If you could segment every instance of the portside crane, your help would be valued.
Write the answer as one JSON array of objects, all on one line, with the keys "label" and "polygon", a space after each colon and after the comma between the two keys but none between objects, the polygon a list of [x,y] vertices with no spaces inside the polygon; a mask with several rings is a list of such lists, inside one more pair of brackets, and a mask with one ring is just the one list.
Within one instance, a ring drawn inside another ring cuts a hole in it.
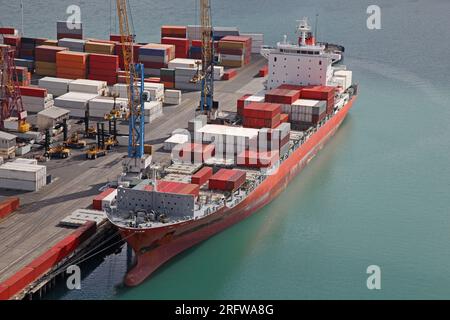
[{"label": "portside crane", "polygon": [[14,59],[15,50],[6,45],[0,45],[0,72],[1,76],[0,81],[0,129],[4,129],[4,120],[14,116],[18,118],[18,124],[17,131],[22,133],[30,131],[30,124],[26,122],[27,113],[24,109],[21,95],[19,85],[14,79],[18,79],[17,77]]},{"label": "portside crane", "polygon": [[208,115],[208,120],[215,120],[217,115],[219,105],[217,101],[214,100],[214,57],[213,34],[211,8],[211,0],[200,0],[201,31],[202,35],[202,57],[201,64],[197,73],[190,82],[195,83],[201,83],[201,94],[199,107],[196,113]]}]

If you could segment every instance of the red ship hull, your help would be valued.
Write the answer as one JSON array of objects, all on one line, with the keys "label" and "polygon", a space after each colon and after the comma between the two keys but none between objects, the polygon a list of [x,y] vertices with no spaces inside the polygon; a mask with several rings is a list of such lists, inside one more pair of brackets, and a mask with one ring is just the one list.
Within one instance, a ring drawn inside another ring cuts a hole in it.
[{"label": "red ship hull", "polygon": [[176,255],[185,250],[246,218],[266,205],[274,199],[287,187],[289,183],[306,165],[335,133],[351,108],[356,97],[353,97],[340,111],[315,133],[286,160],[280,166],[277,172],[267,178],[244,200],[233,208],[223,208],[204,218],[159,228],[143,230],[119,227],[122,236],[134,250],[137,260],[135,265],[126,275],[124,283],[128,286],[136,286],[141,283],[163,264]]}]

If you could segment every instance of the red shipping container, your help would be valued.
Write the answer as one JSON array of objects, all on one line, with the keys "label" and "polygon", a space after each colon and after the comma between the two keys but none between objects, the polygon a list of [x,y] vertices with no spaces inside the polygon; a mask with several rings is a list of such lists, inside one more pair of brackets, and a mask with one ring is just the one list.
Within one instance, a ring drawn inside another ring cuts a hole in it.
[{"label": "red shipping container", "polygon": [[204,162],[209,159],[215,155],[215,146],[212,144],[203,144],[189,143],[185,143],[181,148],[179,152],[179,158],[187,161],[196,162],[201,161],[199,162]]},{"label": "red shipping container", "polygon": [[280,121],[281,123],[285,123],[289,122],[289,114],[281,114],[280,117]]},{"label": "red shipping container", "polygon": [[166,44],[175,45],[175,57],[178,58],[187,58],[189,53],[189,40],[187,39],[176,38],[170,37],[164,37],[160,40],[162,44]]},{"label": "red shipping container", "polygon": [[1,27],[0,30],[0,34],[9,35],[14,35],[16,31],[16,29],[12,27]]},{"label": "red shipping container", "polygon": [[[119,35],[111,34],[110,37],[110,41],[118,42],[122,42],[122,38],[121,35]],[[133,42],[133,37],[131,36],[127,36],[129,37],[125,37],[125,42]]]},{"label": "red shipping container", "polygon": [[104,198],[105,198],[115,191],[117,189],[112,188],[108,188],[102,192],[93,199],[93,209],[96,210],[102,211],[102,202]]},{"label": "red shipping container", "polygon": [[43,45],[41,46],[37,46],[35,49],[35,57],[36,61],[48,62],[55,63],[56,61],[57,52],[69,50],[67,49],[69,48],[52,46]]},{"label": "red shipping container", "polygon": [[0,284],[0,301],[2,301],[9,300],[11,297],[9,293],[9,287],[3,284]]},{"label": "red shipping container", "polygon": [[144,79],[144,82],[151,83],[159,83],[161,82],[161,78],[155,77],[151,77]]},{"label": "red shipping container", "polygon": [[213,174],[213,169],[210,167],[204,167],[196,173],[191,177],[191,183],[199,185],[202,185],[206,183]]},{"label": "red shipping container", "polygon": [[293,104],[296,100],[300,99],[300,91],[296,90],[284,89],[277,89],[279,88],[271,90],[265,94],[265,101],[267,102],[283,104]]},{"label": "red shipping container", "polygon": [[237,70],[233,69],[228,69],[230,70],[225,71],[223,76],[223,80],[230,80],[235,77],[237,76]]},{"label": "red shipping container", "polygon": [[47,93],[47,89],[45,89],[34,87],[28,87],[20,86],[19,88],[22,96],[39,97],[43,98],[47,97],[48,91]]},{"label": "red shipping container", "polygon": [[84,37],[80,34],[70,34],[62,33],[58,33],[57,36],[57,40],[63,39],[64,38],[77,39],[82,40],[83,38]]},{"label": "red shipping container", "polygon": [[6,217],[16,210],[18,209],[20,200],[18,199],[20,198],[9,198],[0,202],[0,219]]},{"label": "red shipping container", "polygon": [[193,195],[194,197],[198,197],[199,193],[199,185],[177,182],[172,182],[160,180],[157,183],[157,191],[163,193],[183,194],[184,195]]},{"label": "red shipping container", "polygon": [[200,48],[204,45],[203,44],[202,40],[192,40],[192,47],[195,47]]},{"label": "red shipping container", "polygon": [[10,298],[19,293],[29,285],[35,281],[34,273],[34,269],[29,267],[24,267],[2,283],[4,286],[8,287],[8,293]]},{"label": "red shipping container", "polygon": [[119,67],[119,59],[117,55],[95,54],[90,53],[89,58],[89,64],[91,67],[95,67],[105,69],[112,69],[115,73]]},{"label": "red shipping container", "polygon": [[264,128],[271,128],[273,129],[280,125],[280,114],[279,114],[277,115],[271,119],[264,119],[258,118],[244,117],[244,127],[251,128],[259,129]]},{"label": "red shipping container", "polygon": [[268,75],[268,66],[264,66],[264,67],[260,69],[259,73],[259,77],[264,77]]},{"label": "red shipping container", "polygon": [[269,120],[273,118],[281,113],[281,106],[280,104],[268,103],[249,103],[244,109],[244,117],[249,117],[254,118],[265,119]]},{"label": "red shipping container", "polygon": [[246,172],[241,170],[229,169],[221,169],[214,175],[209,179],[209,189],[214,190],[230,191],[234,191],[240,187],[245,183],[246,177]]},{"label": "red shipping container", "polygon": [[161,29],[161,38],[165,37],[169,37],[186,38],[187,32],[187,27],[185,26],[162,26]]},{"label": "red shipping container", "polygon": [[271,167],[276,164],[279,159],[279,152],[277,151],[262,152],[258,152],[246,150],[239,154],[237,160],[239,165],[243,165],[249,167],[258,168],[262,168]]}]

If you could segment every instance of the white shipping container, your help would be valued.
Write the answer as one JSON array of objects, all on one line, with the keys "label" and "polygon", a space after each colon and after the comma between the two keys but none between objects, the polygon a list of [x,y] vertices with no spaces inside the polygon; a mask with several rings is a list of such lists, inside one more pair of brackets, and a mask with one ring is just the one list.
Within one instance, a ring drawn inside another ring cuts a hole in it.
[{"label": "white shipping container", "polygon": [[168,63],[168,67],[169,69],[186,68],[197,68],[200,64],[201,66],[201,61],[202,60],[177,58],[172,60]]},{"label": "white shipping container", "polygon": [[76,109],[86,110],[89,101],[98,97],[98,94],[94,94],[77,92],[70,92],[66,94],[59,97],[55,99],[55,106],[67,109],[69,110]]},{"label": "white shipping container", "polygon": [[23,191],[37,191],[44,186],[40,181],[30,181],[18,180],[14,179],[0,178],[0,188],[3,189],[7,189]]},{"label": "white shipping container", "polygon": [[75,92],[90,93],[100,95],[107,87],[107,83],[104,81],[100,81],[83,79],[79,79],[73,81],[69,83],[69,91],[71,92]]}]

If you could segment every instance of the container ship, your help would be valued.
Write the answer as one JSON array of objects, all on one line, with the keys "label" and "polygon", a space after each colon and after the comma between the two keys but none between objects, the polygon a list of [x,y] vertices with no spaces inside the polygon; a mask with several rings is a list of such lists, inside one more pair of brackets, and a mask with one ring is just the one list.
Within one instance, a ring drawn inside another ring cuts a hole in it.
[{"label": "container ship", "polygon": [[237,101],[237,112],[228,123],[210,122],[203,114],[190,121],[182,142],[172,149],[172,164],[164,168],[149,167],[146,178],[137,177],[119,184],[117,191],[117,201],[106,208],[108,218],[119,230],[123,238],[134,250],[136,261],[125,277],[124,283],[129,286],[139,285],[163,264],[181,252],[205,240],[248,217],[265,206],[278,196],[336,132],[357,98],[357,86],[352,81],[352,71],[341,65],[334,65],[340,58],[336,51],[330,52],[325,45],[316,42],[306,19],[299,22],[297,42],[291,44],[286,37],[273,48],[263,47],[260,52],[268,61],[268,74],[263,91],[245,95]]}]

